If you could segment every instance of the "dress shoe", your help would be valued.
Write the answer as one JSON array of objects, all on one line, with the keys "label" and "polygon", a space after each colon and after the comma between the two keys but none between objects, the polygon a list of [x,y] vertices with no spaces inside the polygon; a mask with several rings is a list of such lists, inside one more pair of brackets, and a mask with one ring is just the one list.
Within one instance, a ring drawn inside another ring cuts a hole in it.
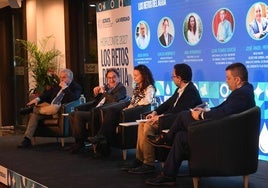
[{"label": "dress shoe", "polygon": [[25,137],[24,138],[24,139],[21,143],[21,144],[16,147],[20,148],[28,148],[32,146],[31,141],[29,138]]},{"label": "dress shoe", "polygon": [[175,177],[171,177],[163,175],[160,175],[154,178],[147,179],[145,182],[146,184],[159,186],[161,185],[172,186],[176,184],[176,179]]},{"label": "dress shoe", "polygon": [[22,115],[26,115],[32,113],[33,111],[34,105],[29,105],[31,106],[27,106],[23,108],[21,108],[19,113]]},{"label": "dress shoe", "polygon": [[136,159],[130,163],[125,165],[122,167],[121,168],[122,171],[128,171],[132,169],[136,168],[142,165],[143,163],[143,162],[137,159]]},{"label": "dress shoe", "polygon": [[151,135],[148,135],[147,137],[147,141],[152,145],[156,147],[161,147],[170,149],[171,148],[171,144],[168,141],[166,137],[166,134],[165,133],[161,133],[161,134],[155,136]]},{"label": "dress shoe", "polygon": [[151,165],[144,164],[136,168],[133,168],[128,171],[129,173],[138,174],[142,174],[151,173],[155,171],[155,167]]}]

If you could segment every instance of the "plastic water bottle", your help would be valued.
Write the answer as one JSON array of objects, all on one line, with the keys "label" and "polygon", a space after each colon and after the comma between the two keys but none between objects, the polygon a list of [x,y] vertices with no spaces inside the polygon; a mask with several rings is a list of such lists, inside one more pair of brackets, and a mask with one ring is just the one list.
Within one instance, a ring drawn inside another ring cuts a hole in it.
[{"label": "plastic water bottle", "polygon": [[151,111],[154,111],[158,106],[158,102],[157,104],[156,98],[153,98],[153,100],[151,104]]},{"label": "plastic water bottle", "polygon": [[86,103],[86,97],[85,99],[84,94],[81,94],[80,99],[79,97],[80,104],[82,104]]}]

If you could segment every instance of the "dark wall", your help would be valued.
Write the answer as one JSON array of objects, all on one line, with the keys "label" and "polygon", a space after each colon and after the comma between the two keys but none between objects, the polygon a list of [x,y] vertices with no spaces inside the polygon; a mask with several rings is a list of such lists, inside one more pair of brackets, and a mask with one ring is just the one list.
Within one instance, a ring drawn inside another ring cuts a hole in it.
[{"label": "dark wall", "polygon": [[15,62],[14,59],[16,53],[15,40],[17,38],[23,38],[23,14],[22,9],[11,9],[10,7],[6,7],[0,10],[0,44],[1,48],[0,53],[0,73],[1,105],[1,109],[2,125],[13,125],[20,124],[22,120],[18,113],[18,108],[24,105],[25,97],[25,91],[28,91],[25,87],[24,65],[20,65]]},{"label": "dark wall", "polygon": [[90,8],[88,4],[95,1],[89,0],[75,0],[77,1],[69,0],[65,0],[65,19],[66,41],[66,56],[67,66],[74,72],[75,78],[83,87],[85,96],[89,100],[94,96],[92,91],[95,86],[98,85],[98,74],[94,73],[87,73],[85,70],[85,65],[90,64],[97,64],[97,45],[96,41],[97,37],[96,28],[96,13],[95,8]]},{"label": "dark wall", "polygon": [[[14,57],[17,55],[22,56],[26,52],[19,51],[15,45],[15,39],[23,39],[27,40],[26,21],[25,11],[26,13],[25,1],[22,2],[22,7],[18,9],[12,9],[7,7],[0,9],[0,70],[1,108],[2,125],[13,125],[24,124],[27,119],[19,115],[19,109],[25,105],[29,101],[27,65],[16,63],[14,66]],[[89,99],[93,99],[93,89],[98,83],[98,74],[85,72],[85,65],[90,64],[97,64],[97,48],[96,17],[95,8],[90,8],[87,4],[97,1],[89,0],[64,0],[65,19],[66,63],[66,67],[71,69],[74,73],[74,79],[83,87],[85,96]]]}]

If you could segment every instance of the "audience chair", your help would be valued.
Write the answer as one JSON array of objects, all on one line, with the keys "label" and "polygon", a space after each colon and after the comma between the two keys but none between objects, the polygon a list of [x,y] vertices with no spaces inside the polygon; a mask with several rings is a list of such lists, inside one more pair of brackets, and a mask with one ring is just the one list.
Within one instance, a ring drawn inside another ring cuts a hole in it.
[{"label": "audience chair", "polygon": [[114,102],[102,105],[103,106],[96,107],[98,104],[99,103],[94,100],[90,101],[84,104],[82,104],[76,107],[75,110],[76,111],[90,111],[91,113],[90,121],[86,124],[89,134],[89,136],[95,136],[99,130],[101,125],[102,121],[100,117],[100,109],[103,108],[107,108],[110,106],[120,103],[128,103],[131,97],[127,96],[126,97],[118,102]]},{"label": "audience chair", "polygon": [[45,119],[39,121],[37,128],[35,132],[34,137],[53,137],[60,138],[62,147],[64,147],[64,138],[70,136],[70,132],[68,114],[72,111],[73,111],[75,107],[79,105],[79,100],[78,100],[67,103],[63,104],[62,104],[59,111],[56,115],[52,115]]},{"label": "audience chair", "polygon": [[[138,107],[123,109],[128,106],[129,102],[122,102],[108,107],[104,107],[100,108],[100,118],[102,123],[101,124],[104,122],[104,118],[106,113],[109,113],[110,110],[118,110],[120,115],[117,117],[115,117],[114,122],[110,122],[114,124],[115,128],[115,134],[110,144],[113,147],[118,148],[122,150],[123,158],[125,160],[126,160],[127,154],[127,149],[132,149],[136,148],[137,136],[137,127],[138,123],[136,123],[136,120],[140,119],[141,114],[150,111],[151,105],[147,105],[137,106]],[[128,122],[132,122],[129,124],[134,123],[130,126],[123,126],[119,124],[121,123],[125,123]]]},{"label": "audience chair", "polygon": [[189,146],[189,167],[190,173],[193,179],[194,188],[198,188],[198,181],[200,177],[219,176],[243,176],[244,180],[244,188],[248,188],[248,182],[249,174],[255,173],[257,171],[258,163],[258,147],[259,137],[260,115],[260,108],[256,106],[248,110],[238,114],[231,115],[222,119],[198,121],[190,125],[188,132]]}]

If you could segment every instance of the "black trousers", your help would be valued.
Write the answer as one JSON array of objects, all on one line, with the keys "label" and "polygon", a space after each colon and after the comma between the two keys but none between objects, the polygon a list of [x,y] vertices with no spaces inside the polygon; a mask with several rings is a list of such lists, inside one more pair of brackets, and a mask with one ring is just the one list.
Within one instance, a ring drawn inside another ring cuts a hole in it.
[{"label": "black trousers", "polygon": [[175,177],[177,174],[183,160],[188,159],[189,152],[188,151],[188,144],[187,129],[188,125],[196,120],[193,119],[190,111],[184,111],[180,113],[179,113],[176,119],[170,128],[168,134],[167,132],[167,136],[168,140],[173,141],[172,147],[169,153],[165,162],[165,167],[164,165],[163,171],[165,175]]},{"label": "black trousers", "polygon": [[120,120],[120,116],[122,108],[111,108],[108,113],[107,111],[104,116],[104,121],[99,130],[98,134],[105,136],[108,140],[110,142],[111,142],[115,135],[115,130],[118,125]]},{"label": "black trousers", "polygon": [[88,131],[86,128],[86,123],[90,122],[90,121],[92,117],[91,111],[77,111],[69,114],[69,120],[70,124],[71,134],[75,139],[77,143],[79,142],[83,142],[87,139],[88,135]]}]

